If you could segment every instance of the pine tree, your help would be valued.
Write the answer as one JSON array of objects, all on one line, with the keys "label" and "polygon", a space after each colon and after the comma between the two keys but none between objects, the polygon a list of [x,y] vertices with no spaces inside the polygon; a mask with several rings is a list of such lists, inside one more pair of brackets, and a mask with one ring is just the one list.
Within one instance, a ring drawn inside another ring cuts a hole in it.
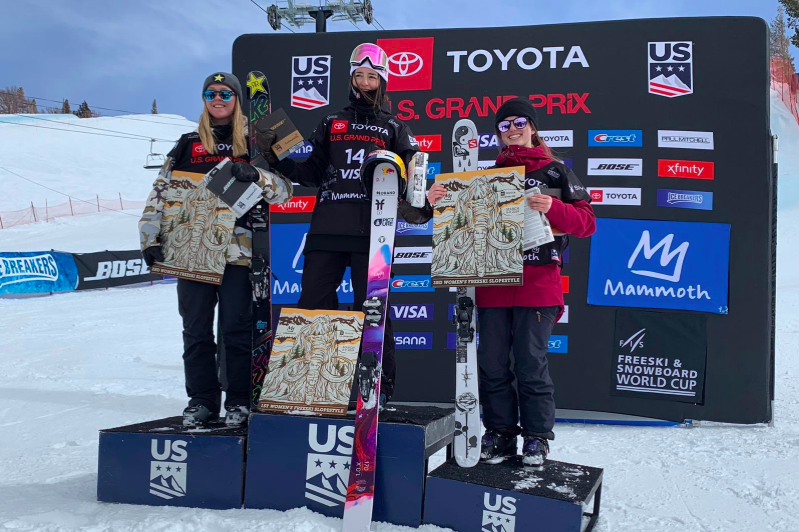
[{"label": "pine tree", "polygon": [[72,113],[70,105],[68,99],[65,99],[63,102],[61,112],[63,114],[70,114]]},{"label": "pine tree", "polygon": [[157,102],[154,98],[152,105],[151,114],[158,114]]},{"label": "pine tree", "polygon": [[35,99],[31,99],[29,103],[28,109],[28,113],[33,114],[38,114],[38,110],[37,103]]},{"label": "pine tree", "polygon": [[[790,37],[789,41],[795,46],[799,46],[799,0],[779,0],[780,4],[785,8],[785,14],[787,14],[788,23],[788,27],[795,31]],[[777,16],[782,19],[781,15],[782,9],[780,9],[780,14]],[[774,28],[772,26],[772,32],[774,32]]]},{"label": "pine tree", "polygon": [[92,118],[92,112],[88,105],[85,99],[79,106],[78,110],[73,113],[80,118]]},{"label": "pine tree", "polygon": [[793,66],[793,60],[790,53],[790,46],[791,42],[786,34],[785,14],[782,6],[779,6],[777,15],[772,21],[770,25],[770,54],[772,60],[776,59],[780,60],[783,64]]}]

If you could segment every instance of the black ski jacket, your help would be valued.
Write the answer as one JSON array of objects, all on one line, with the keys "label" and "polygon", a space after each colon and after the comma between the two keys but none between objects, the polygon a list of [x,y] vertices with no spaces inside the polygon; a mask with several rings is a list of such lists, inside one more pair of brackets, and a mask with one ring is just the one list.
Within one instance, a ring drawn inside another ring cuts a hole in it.
[{"label": "black ski jacket", "polygon": [[[366,191],[360,179],[360,170],[363,160],[372,150],[383,149],[397,153],[405,162],[407,172],[409,162],[419,147],[408,126],[388,112],[381,111],[377,114],[361,105],[351,104],[339,112],[326,116],[315,129],[310,140],[313,150],[308,159],[300,164],[286,158],[276,166],[276,170],[295,182],[305,186],[319,188],[305,250],[322,249],[348,251],[368,251],[368,238],[371,228],[371,208]],[[397,213],[410,223],[424,223],[432,217],[432,208],[427,201],[424,208],[415,208],[400,198]]]}]

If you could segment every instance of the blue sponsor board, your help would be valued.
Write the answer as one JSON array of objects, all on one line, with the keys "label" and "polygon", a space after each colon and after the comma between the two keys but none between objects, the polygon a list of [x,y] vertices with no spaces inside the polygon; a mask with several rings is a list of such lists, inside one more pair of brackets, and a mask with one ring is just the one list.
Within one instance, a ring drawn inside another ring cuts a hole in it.
[{"label": "blue sponsor board", "polygon": [[432,349],[433,345],[433,332],[394,332],[395,345],[397,350],[404,349]]},{"label": "blue sponsor board", "polygon": [[[306,223],[298,224],[274,224],[270,225],[271,237],[271,245],[273,250],[281,250],[281,253],[273,253],[271,259],[273,269],[277,278],[272,280],[272,288],[273,304],[286,305],[292,305],[298,302],[301,291],[301,281],[304,264],[304,256],[302,252],[305,244],[305,240],[310,224]],[[355,300],[349,267],[347,268],[342,282],[337,291],[339,303],[351,303]]]},{"label": "blue sponsor board", "polygon": [[478,145],[479,149],[490,149],[499,150],[500,146],[499,139],[495,133],[479,133],[478,138],[479,143]]},{"label": "blue sponsor board", "polygon": [[391,292],[434,292],[435,290],[432,285],[430,275],[404,275],[402,276],[395,276],[391,282]]},{"label": "blue sponsor board", "polygon": [[548,341],[548,347],[547,352],[550,353],[563,354],[568,353],[568,336],[564,335],[551,335]]},{"label": "blue sponsor board", "polygon": [[588,303],[593,305],[688,310],[724,314],[728,313],[728,289],[730,224],[687,222],[674,222],[597,218],[597,232],[592,237],[589,266]]},{"label": "blue sponsor board", "polygon": [[432,236],[433,232],[433,221],[432,219],[422,224],[412,224],[402,220],[397,220],[397,224],[395,232],[397,236]]},{"label": "blue sponsor board", "polygon": [[436,175],[441,174],[441,168],[442,162],[428,162],[427,175],[427,179],[435,179]]},{"label": "blue sponsor board", "polygon": [[713,210],[713,192],[664,189],[657,189],[657,206],[664,207],[689,209],[700,210]]},{"label": "blue sponsor board", "polygon": [[0,295],[52,293],[75,290],[78,282],[78,270],[72,255],[67,253],[53,252],[12,252],[8,253],[0,253]]},{"label": "blue sponsor board", "polygon": [[287,156],[290,158],[306,158],[310,156],[313,150],[312,144],[307,141],[303,141],[302,145],[296,150],[292,152]]},{"label": "blue sponsor board", "polygon": [[573,169],[573,159],[571,158],[565,158],[561,160],[568,168]]},{"label": "blue sponsor board", "polygon": [[432,321],[434,316],[434,304],[391,304],[391,319],[395,321],[417,321],[421,320],[426,321]]},{"label": "blue sponsor board", "polygon": [[588,135],[588,147],[643,147],[643,139],[642,130],[589,130]]}]

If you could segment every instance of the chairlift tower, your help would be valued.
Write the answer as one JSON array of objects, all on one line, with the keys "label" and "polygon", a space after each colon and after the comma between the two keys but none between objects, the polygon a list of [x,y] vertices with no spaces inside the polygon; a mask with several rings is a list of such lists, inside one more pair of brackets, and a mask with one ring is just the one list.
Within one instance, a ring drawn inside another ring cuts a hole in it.
[{"label": "chairlift tower", "polygon": [[316,32],[326,32],[327,19],[332,17],[332,21],[349,21],[354,24],[363,21],[369,24],[373,24],[373,9],[371,0],[326,0],[323,5],[316,5],[304,3],[299,3],[293,0],[280,1],[281,6],[273,4],[267,9],[268,21],[273,30],[279,30],[282,22],[299,28],[305,24],[316,21]]}]

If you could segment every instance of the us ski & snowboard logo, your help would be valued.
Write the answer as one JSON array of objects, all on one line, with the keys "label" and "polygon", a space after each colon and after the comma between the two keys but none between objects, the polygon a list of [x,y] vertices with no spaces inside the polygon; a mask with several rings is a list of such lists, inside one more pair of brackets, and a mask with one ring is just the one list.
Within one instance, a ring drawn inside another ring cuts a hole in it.
[{"label": "us ski & snowboard logo", "polygon": [[308,439],[309,449],[307,457],[305,498],[312,501],[331,507],[343,505],[346,499],[347,488],[353,443],[353,426],[345,426],[337,428],[335,424],[324,425],[310,422]]},{"label": "us ski & snowboard logo", "polygon": [[153,439],[151,443],[151,455],[153,459],[150,464],[149,491],[154,496],[168,500],[179,497],[184,497],[187,493],[187,466],[186,462],[188,455],[186,448],[187,442],[183,440],[176,441]]},{"label": "us ski & snowboard logo", "polygon": [[484,510],[482,516],[482,523],[481,530],[484,532],[514,532],[515,528],[516,499],[508,496],[502,496],[498,494],[493,495],[487,491],[484,495]]},{"label": "us ski & snowboard logo", "polygon": [[692,55],[692,42],[685,42],[674,41],[670,42],[648,42],[648,79],[649,93],[671,98],[693,94]]},{"label": "us ski & snowboard logo", "polygon": [[291,106],[307,110],[313,110],[329,104],[329,84],[331,56],[293,56],[292,61],[292,67]]}]

